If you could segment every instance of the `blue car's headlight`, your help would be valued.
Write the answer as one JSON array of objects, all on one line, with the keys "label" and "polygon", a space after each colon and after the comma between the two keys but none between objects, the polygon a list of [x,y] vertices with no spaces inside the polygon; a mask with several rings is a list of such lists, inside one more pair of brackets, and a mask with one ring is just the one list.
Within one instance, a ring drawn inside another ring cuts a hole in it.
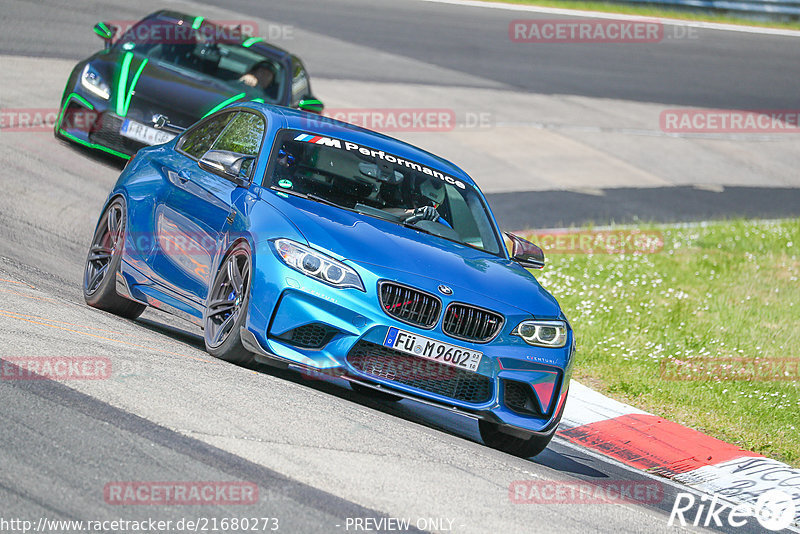
[{"label": "blue car's headlight", "polygon": [[84,88],[93,94],[105,100],[108,100],[110,96],[109,86],[103,80],[99,73],[89,64],[87,64],[82,71],[80,80],[83,88]]},{"label": "blue car's headlight", "polygon": [[277,239],[272,242],[275,253],[286,265],[308,276],[338,288],[353,288],[365,291],[362,280],[355,270],[341,262],[329,256],[294,241],[286,239]]},{"label": "blue car's headlight", "polygon": [[536,346],[556,348],[562,347],[566,344],[567,336],[567,325],[565,321],[559,320],[530,320],[521,322],[511,334],[519,336],[529,344]]}]

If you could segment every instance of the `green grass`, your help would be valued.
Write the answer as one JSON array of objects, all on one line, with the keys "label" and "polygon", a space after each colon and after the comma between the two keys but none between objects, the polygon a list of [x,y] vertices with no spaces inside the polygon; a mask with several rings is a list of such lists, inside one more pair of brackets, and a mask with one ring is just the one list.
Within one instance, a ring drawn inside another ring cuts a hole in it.
[{"label": "green grass", "polygon": [[619,3],[596,1],[562,0],[485,0],[485,1],[550,7],[615,13],[648,17],[655,17],[730,24],[787,29],[800,29],[800,21],[762,21],[730,14],[720,14],[702,11],[692,11],[659,6],[635,5]]},{"label": "green grass", "polygon": [[[677,227],[645,227],[663,233],[664,249],[652,254],[548,254],[546,268],[533,274],[559,301],[576,332],[578,347],[574,377],[607,395],[734,444],[800,467],[800,383],[795,366],[792,380],[773,380],[761,375],[739,380],[712,378],[699,371],[678,381],[663,374],[661,365],[690,369],[700,363],[739,358],[763,361],[800,356],[800,219],[780,221],[736,221]],[[536,242],[535,233],[526,236]]]}]

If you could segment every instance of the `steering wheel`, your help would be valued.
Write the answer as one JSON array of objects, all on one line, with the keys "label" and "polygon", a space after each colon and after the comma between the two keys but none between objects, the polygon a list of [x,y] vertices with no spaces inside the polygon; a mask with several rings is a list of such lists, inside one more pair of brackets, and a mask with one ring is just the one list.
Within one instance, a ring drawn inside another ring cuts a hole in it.
[{"label": "steering wheel", "polygon": [[438,211],[432,206],[423,206],[415,209],[414,213],[405,219],[404,218],[404,222],[408,224],[414,224],[422,220],[437,221],[440,217]]}]

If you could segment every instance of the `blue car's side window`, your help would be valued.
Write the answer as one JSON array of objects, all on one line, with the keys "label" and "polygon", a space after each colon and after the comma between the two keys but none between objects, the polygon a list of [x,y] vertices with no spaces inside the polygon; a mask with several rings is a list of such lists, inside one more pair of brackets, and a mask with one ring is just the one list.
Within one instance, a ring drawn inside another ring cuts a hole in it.
[{"label": "blue car's side window", "polygon": [[210,149],[217,138],[225,128],[228,123],[234,116],[235,112],[228,112],[213,117],[208,120],[203,122],[184,133],[176,148],[179,151],[194,159],[198,159]]}]

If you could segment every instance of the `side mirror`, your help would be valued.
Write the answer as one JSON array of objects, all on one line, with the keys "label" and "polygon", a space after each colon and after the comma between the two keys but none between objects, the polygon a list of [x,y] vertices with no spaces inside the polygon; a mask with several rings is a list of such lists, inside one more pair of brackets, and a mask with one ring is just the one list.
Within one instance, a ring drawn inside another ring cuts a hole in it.
[{"label": "side mirror", "polygon": [[321,114],[324,108],[324,104],[320,100],[316,99],[302,99],[298,104],[298,109],[312,113]]},{"label": "side mirror", "polygon": [[117,31],[117,27],[104,22],[99,22],[94,26],[93,30],[104,42],[105,49],[109,49],[111,47],[112,41]]},{"label": "side mirror", "polygon": [[153,126],[155,129],[169,131],[178,134],[182,132],[186,129],[177,125],[173,124],[169,122],[169,118],[165,115],[161,114],[155,114],[152,119]]},{"label": "side mirror", "polygon": [[243,187],[247,185],[248,181],[245,175],[242,171],[243,166],[246,162],[255,160],[255,156],[247,155],[239,153],[221,150],[209,150],[199,160],[198,165],[203,169],[219,175],[233,182],[238,186]]},{"label": "side mirror", "polygon": [[531,268],[540,269],[544,267],[545,263],[544,253],[540,247],[526,240],[508,232],[505,233],[513,243],[511,259],[526,268]]}]

